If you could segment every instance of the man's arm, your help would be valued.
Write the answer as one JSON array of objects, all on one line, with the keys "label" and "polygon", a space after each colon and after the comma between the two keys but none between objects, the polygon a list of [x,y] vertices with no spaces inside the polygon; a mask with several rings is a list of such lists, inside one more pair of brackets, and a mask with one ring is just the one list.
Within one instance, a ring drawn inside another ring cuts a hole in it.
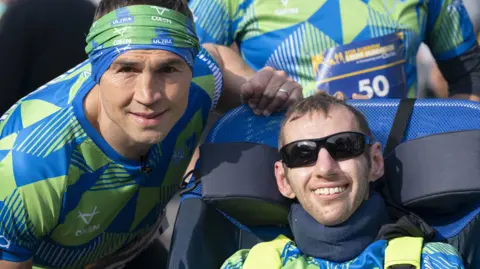
[{"label": "man's arm", "polygon": [[[231,48],[225,46],[210,44],[201,45],[209,52],[222,71],[224,78],[224,85],[222,93],[218,103],[216,107],[216,111],[222,113],[239,106],[243,103],[247,103],[257,115],[262,115],[269,116],[272,112],[286,110],[292,103],[303,98],[302,88],[299,84],[288,78],[284,71],[278,71],[268,67],[256,72],[246,64],[240,56]],[[187,168],[186,174],[193,170],[199,157],[199,149],[197,147]],[[187,177],[184,181],[189,182],[191,177]],[[203,132],[209,132],[208,128]]]},{"label": "man's arm", "polygon": [[[14,170],[6,164],[0,164],[0,173],[3,177],[0,183],[0,212],[3,212],[0,217],[0,268],[32,268],[32,258],[35,250],[38,245],[38,237],[35,236],[36,231],[33,231],[33,223],[29,218],[29,211],[24,200],[25,194],[24,189],[18,188],[12,174],[9,170]],[[35,203],[42,203],[36,199],[39,195],[32,195],[29,199]],[[45,214],[49,211],[31,212],[37,215]],[[36,208],[36,204],[32,204],[30,208]]]},{"label": "man's arm", "polygon": [[224,79],[224,87],[218,104],[216,110],[222,113],[240,105],[241,105],[240,89],[242,85],[246,83],[249,79],[255,75],[255,71],[245,63],[241,57],[234,51],[231,48],[219,45],[211,44],[203,44],[203,46],[213,57],[219,66],[223,73]]},{"label": "man's arm", "polygon": [[[64,177],[50,178],[43,180],[37,180],[45,177],[47,171],[52,171],[52,166],[59,164],[48,162],[32,165],[32,159],[29,153],[13,150],[14,145],[26,142],[21,140],[28,137],[18,124],[22,116],[13,110],[5,119],[0,120],[0,133],[4,136],[0,136],[0,147],[6,151],[0,158],[0,213],[0,259],[0,268],[32,268],[32,259],[44,235],[49,234],[58,223],[58,218],[65,188]],[[21,109],[17,106],[16,110]]]},{"label": "man's arm", "polygon": [[[14,262],[4,261],[0,260],[0,268],[5,269],[30,269],[33,267],[32,260],[29,260],[25,262]],[[0,250],[0,254],[1,256],[1,252]]]},{"label": "man's arm", "polygon": [[467,99],[476,101],[480,101],[480,47],[476,44],[469,50],[462,55],[453,59],[445,61],[438,61],[438,66],[443,75],[448,83],[449,95],[452,98],[463,99]]},{"label": "man's arm", "polygon": [[449,85],[449,97],[458,98],[476,100],[480,100],[480,61],[478,60],[479,52],[475,31],[467,12],[462,1],[450,0],[445,0],[441,1],[428,1],[428,13],[426,29],[426,43],[429,47],[438,63],[439,68]]},{"label": "man's arm", "polygon": [[204,48],[211,54],[222,70],[224,77],[224,88],[217,107],[219,111],[223,112],[247,102],[256,114],[268,116],[273,112],[285,110],[294,102],[303,98],[302,86],[289,78],[285,71],[281,70],[276,70],[271,67],[266,67],[256,72],[249,66],[244,61],[232,48],[224,46],[211,44],[203,44]]}]

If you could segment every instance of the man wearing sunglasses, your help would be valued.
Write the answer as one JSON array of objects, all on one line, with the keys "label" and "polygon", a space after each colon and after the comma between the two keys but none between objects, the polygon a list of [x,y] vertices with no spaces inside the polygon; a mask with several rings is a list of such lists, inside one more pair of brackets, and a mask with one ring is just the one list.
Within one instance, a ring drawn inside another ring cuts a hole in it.
[{"label": "man wearing sunglasses", "polygon": [[[383,175],[384,167],[381,145],[373,139],[371,131],[365,118],[358,110],[340,100],[320,93],[297,103],[289,109],[281,126],[279,144],[281,160],[275,163],[275,175],[279,191],[287,198],[296,199],[290,208],[289,221],[295,242],[282,235],[271,241],[258,244],[248,251],[242,250],[236,253],[225,262],[222,268],[226,269],[285,268],[359,268],[387,268],[396,264],[411,264],[419,268],[464,268],[461,258],[452,246],[441,243],[432,243],[424,244],[422,238],[400,237],[389,241],[376,239],[381,227],[389,221],[384,201],[378,193],[371,191],[369,185]],[[405,253],[410,253],[411,260],[399,258]],[[390,245],[400,245],[400,251],[395,251]]]}]

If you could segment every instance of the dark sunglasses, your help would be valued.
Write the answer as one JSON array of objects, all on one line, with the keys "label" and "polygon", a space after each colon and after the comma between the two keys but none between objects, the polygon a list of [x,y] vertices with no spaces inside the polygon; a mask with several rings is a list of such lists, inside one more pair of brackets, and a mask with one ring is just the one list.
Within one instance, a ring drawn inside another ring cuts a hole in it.
[{"label": "dark sunglasses", "polygon": [[282,162],[289,168],[294,168],[313,165],[316,163],[320,149],[324,147],[329,153],[334,160],[339,160],[353,158],[359,156],[365,152],[366,146],[372,144],[372,139],[363,133],[355,132],[343,132],[317,139],[309,139],[294,141],[282,147],[280,153]]}]

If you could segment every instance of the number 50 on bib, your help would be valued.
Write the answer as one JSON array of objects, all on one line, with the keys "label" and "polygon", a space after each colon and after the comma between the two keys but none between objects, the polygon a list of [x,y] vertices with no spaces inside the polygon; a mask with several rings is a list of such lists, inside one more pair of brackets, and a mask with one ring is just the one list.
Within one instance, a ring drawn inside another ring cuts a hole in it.
[{"label": "number 50 on bib", "polygon": [[312,61],[314,66],[314,70],[316,75],[317,89],[333,94],[338,91],[344,92],[348,99],[354,93],[366,95],[370,98],[403,98],[407,97],[407,91],[405,69],[405,49],[401,33],[398,34],[392,34],[372,39],[355,42],[342,46],[331,48],[322,55],[314,57]]}]

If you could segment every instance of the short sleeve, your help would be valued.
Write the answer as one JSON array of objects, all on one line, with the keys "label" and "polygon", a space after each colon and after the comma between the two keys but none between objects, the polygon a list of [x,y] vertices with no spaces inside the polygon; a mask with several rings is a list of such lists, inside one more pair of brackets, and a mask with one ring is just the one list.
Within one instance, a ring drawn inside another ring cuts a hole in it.
[{"label": "short sleeve", "polygon": [[13,262],[20,262],[28,260],[33,256],[33,252],[38,245],[38,238],[32,228],[33,228],[28,216],[23,199],[22,190],[18,188],[10,170],[11,156],[11,152],[1,157],[0,166],[0,173],[2,177],[0,181],[0,260],[5,260]]},{"label": "short sleeve", "polygon": [[43,237],[51,232],[57,223],[59,213],[64,191],[64,177],[52,178],[46,178],[42,180],[37,180],[27,181],[21,178],[17,178],[14,176],[27,170],[32,179],[44,174],[44,169],[38,171],[33,167],[45,167],[28,163],[29,159],[14,149],[18,138],[22,136],[21,132],[12,134],[0,138],[0,252],[0,260],[4,260],[14,262],[19,262],[26,261],[32,258],[40,243]]},{"label": "short sleeve", "polygon": [[442,243],[428,243],[424,245],[422,252],[422,263],[421,268],[456,269],[464,269],[462,259],[457,250],[452,246],[448,244]]},{"label": "short sleeve", "polygon": [[437,1],[428,1],[428,13],[426,29],[426,42],[435,58],[438,60],[447,60],[452,59],[461,55],[473,47],[477,40],[473,25],[462,1],[456,0],[439,0]]},{"label": "short sleeve", "polygon": [[213,43],[228,46],[234,43],[235,39],[236,27],[241,19],[240,0],[191,0],[189,4],[191,10],[194,16],[197,34],[199,37],[201,43]]}]

